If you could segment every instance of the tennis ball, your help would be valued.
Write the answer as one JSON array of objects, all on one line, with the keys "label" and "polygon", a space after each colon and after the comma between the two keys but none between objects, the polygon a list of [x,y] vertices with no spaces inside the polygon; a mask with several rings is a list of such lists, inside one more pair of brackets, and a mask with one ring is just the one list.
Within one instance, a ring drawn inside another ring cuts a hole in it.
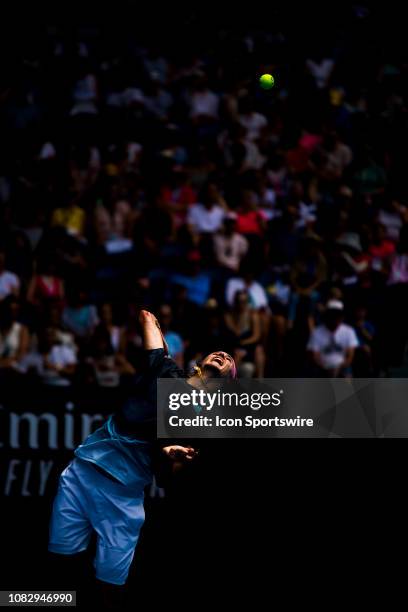
[{"label": "tennis ball", "polygon": [[270,74],[263,74],[259,79],[260,86],[264,89],[267,90],[271,89],[274,85],[275,81],[273,76]]}]

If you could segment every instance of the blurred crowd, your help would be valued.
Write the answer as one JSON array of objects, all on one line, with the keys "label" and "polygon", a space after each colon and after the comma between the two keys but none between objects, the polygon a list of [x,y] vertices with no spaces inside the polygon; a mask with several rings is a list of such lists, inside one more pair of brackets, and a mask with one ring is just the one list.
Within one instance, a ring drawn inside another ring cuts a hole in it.
[{"label": "blurred crowd", "polygon": [[[241,376],[398,376],[408,364],[408,219],[406,169],[408,62],[390,46],[374,50],[370,45],[378,27],[365,15],[355,15],[327,37],[310,36],[304,47],[289,31],[242,30],[239,34],[221,29],[181,50],[168,44],[142,43],[130,32],[109,40],[102,26],[67,32],[56,27],[45,28],[38,40],[23,45],[15,65],[0,86],[0,376],[17,379],[30,377],[54,385],[94,385],[114,387],[140,367],[141,339],[136,316],[142,306],[158,314],[172,357],[186,370],[206,353],[222,349],[234,355]],[[276,87],[268,92],[260,89],[257,78],[265,72],[275,75]]]}]

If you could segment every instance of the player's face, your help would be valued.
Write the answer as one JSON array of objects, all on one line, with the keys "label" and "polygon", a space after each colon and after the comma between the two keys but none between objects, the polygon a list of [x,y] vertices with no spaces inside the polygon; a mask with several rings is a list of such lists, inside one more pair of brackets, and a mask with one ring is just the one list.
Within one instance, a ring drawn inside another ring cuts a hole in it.
[{"label": "player's face", "polygon": [[208,355],[202,362],[202,367],[209,366],[218,370],[219,374],[222,376],[226,376],[230,371],[233,365],[233,358],[229,354],[222,351],[218,351]]}]

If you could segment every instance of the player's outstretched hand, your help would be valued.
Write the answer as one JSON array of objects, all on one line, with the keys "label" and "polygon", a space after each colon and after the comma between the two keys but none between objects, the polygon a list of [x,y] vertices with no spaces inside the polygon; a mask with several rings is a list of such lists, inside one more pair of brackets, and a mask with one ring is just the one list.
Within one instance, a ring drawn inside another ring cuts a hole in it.
[{"label": "player's outstretched hand", "polygon": [[185,460],[188,461],[193,459],[197,454],[196,450],[190,446],[186,447],[179,445],[172,445],[163,448],[163,452],[171,459],[175,461]]}]

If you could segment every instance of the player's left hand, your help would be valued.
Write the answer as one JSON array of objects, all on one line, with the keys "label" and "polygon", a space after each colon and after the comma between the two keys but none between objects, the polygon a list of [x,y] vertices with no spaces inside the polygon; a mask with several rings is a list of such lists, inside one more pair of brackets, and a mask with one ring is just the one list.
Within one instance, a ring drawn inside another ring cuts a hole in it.
[{"label": "player's left hand", "polygon": [[190,446],[186,447],[179,445],[172,445],[163,448],[163,452],[171,459],[175,461],[185,460],[187,461],[191,460],[198,454],[196,450]]}]

